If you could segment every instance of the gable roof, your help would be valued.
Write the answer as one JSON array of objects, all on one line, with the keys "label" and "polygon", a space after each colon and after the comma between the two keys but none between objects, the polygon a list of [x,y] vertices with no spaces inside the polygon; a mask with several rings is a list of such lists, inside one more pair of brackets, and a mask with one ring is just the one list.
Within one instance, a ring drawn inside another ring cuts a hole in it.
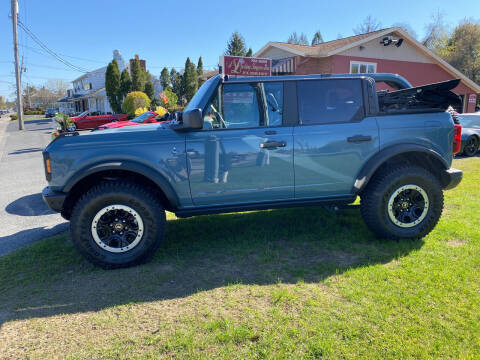
[{"label": "gable roof", "polygon": [[393,27],[348,37],[318,44],[313,46],[292,44],[281,42],[269,42],[253,55],[260,58],[265,51],[272,47],[291,53],[293,55],[308,57],[328,57],[345,51],[381,37],[394,33],[399,36],[405,39],[419,51],[431,59],[442,68],[453,76],[459,78],[469,87],[480,94],[480,86],[474,82],[465,75],[442,59],[432,51],[419,42],[407,32],[401,28],[397,27]]}]

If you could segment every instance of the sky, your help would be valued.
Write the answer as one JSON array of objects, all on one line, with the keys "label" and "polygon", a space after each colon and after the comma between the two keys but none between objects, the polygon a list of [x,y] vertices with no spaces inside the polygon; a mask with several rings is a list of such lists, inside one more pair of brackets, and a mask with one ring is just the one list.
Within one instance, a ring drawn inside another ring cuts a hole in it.
[{"label": "sky", "polygon": [[[247,1],[143,0],[130,1],[112,0],[19,0],[19,20],[52,50],[76,66],[92,71],[111,62],[114,48],[120,50],[126,61],[136,54],[147,61],[147,69],[157,77],[164,67],[182,69],[188,56],[195,64],[201,55],[205,69],[214,69],[233,31],[239,31],[245,39],[246,45],[256,52],[269,41],[286,41],[292,32],[305,33],[310,40],[315,32],[320,30],[325,41],[353,35],[353,30],[368,14],[377,19],[385,29],[397,23],[407,23],[416,33],[420,40],[425,34],[425,26],[430,20],[432,14],[439,11],[444,14],[445,22],[453,27],[466,18],[480,19],[480,0],[405,0],[398,2],[363,0],[359,1],[346,0],[340,1],[306,0]],[[23,30],[19,29],[19,52],[26,69],[22,76],[22,84],[42,85],[49,79],[62,79],[69,82],[83,74],[68,68],[43,51]],[[10,18],[10,1],[2,0],[0,6],[0,15],[4,19],[0,23],[0,94],[11,99],[15,90],[15,82],[13,60],[12,24]]]}]

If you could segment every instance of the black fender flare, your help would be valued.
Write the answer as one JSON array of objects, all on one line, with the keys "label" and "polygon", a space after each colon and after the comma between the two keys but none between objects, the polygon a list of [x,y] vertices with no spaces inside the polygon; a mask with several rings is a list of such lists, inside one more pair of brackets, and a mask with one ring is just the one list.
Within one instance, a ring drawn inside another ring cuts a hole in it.
[{"label": "black fender flare", "polygon": [[165,195],[169,202],[172,208],[178,208],[179,204],[178,196],[165,176],[158,171],[144,164],[138,162],[125,160],[114,161],[110,160],[103,162],[88,166],[79,171],[69,179],[63,189],[64,193],[68,193],[74,186],[87,177],[93,174],[108,170],[121,170],[139,174],[147,178],[157,185]]},{"label": "black fender flare", "polygon": [[432,149],[422,145],[416,144],[410,144],[398,144],[387,147],[370,158],[362,168],[358,174],[355,180],[352,192],[354,194],[358,194],[368,183],[377,169],[388,160],[398,155],[414,152],[421,153],[434,158],[440,161],[444,168],[441,170],[446,170],[450,167],[447,162],[439,153]]}]

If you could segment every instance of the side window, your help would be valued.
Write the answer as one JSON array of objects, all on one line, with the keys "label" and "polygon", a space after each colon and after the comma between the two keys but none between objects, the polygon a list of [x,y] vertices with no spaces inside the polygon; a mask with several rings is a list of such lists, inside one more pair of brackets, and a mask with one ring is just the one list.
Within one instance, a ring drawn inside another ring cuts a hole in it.
[{"label": "side window", "polygon": [[257,84],[241,83],[243,84],[224,84],[222,96],[219,102],[219,92],[207,105],[204,112],[204,130],[215,129],[226,129],[256,127],[263,126],[263,118],[261,115],[259,107],[259,93]]},{"label": "side window", "polygon": [[341,123],[361,121],[364,115],[363,99],[361,83],[360,79],[327,79],[325,80],[316,80],[298,81],[297,85],[298,93],[298,110],[300,123],[304,125],[314,124]]},{"label": "side window", "polygon": [[283,82],[265,82],[264,85],[265,99],[268,112],[268,126],[281,126],[283,118]]}]

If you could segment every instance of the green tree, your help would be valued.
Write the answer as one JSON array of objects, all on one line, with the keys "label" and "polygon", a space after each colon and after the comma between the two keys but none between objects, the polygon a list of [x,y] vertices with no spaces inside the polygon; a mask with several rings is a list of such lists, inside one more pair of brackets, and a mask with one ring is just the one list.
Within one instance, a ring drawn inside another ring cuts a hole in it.
[{"label": "green tree", "polygon": [[252,57],[253,55],[253,53],[252,48],[249,48],[246,54],[247,57]]},{"label": "green tree", "polygon": [[123,102],[123,110],[130,118],[135,116],[135,110],[139,108],[150,108],[150,100],[148,96],[143,92],[137,91],[132,92],[128,93]]},{"label": "green tree", "polygon": [[141,66],[138,58],[135,58],[133,62],[131,71],[132,83],[132,91],[144,91],[145,86],[146,76],[145,72]]},{"label": "green tree", "polygon": [[175,68],[172,68],[170,71],[170,83],[172,87],[172,91],[179,96],[180,96],[179,92],[178,91],[180,87],[180,75]]},{"label": "green tree", "polygon": [[197,72],[198,76],[204,75],[203,74],[203,63],[201,55],[198,60],[197,67]]},{"label": "green tree", "polygon": [[324,42],[323,38],[320,31],[317,31],[314,35],[311,44],[312,46],[317,45]]},{"label": "green tree", "polygon": [[480,24],[469,20],[465,20],[456,27],[448,41],[448,43],[444,58],[453,66],[463,73],[473,81],[480,84]]},{"label": "green tree", "polygon": [[246,54],[246,48],[244,38],[240,35],[238,31],[235,31],[231,36],[227,44],[227,49],[226,47],[225,55],[238,56],[245,56]]},{"label": "green tree", "polygon": [[167,68],[165,67],[164,67],[161,72],[160,77],[160,82],[163,89],[166,89],[171,87],[171,80],[169,72]]},{"label": "green tree", "polygon": [[151,79],[147,81],[146,80],[145,87],[145,92],[147,96],[148,96],[152,103],[154,100],[155,91],[154,86],[152,81]]},{"label": "green tree", "polygon": [[203,83],[204,81],[202,77],[203,73],[203,63],[201,55],[198,60],[197,66],[196,71],[197,69],[198,79],[198,87],[200,87]]},{"label": "green tree", "polygon": [[105,86],[106,94],[112,109],[115,113],[121,112],[122,108],[122,98],[120,90],[120,74],[117,62],[114,58],[108,65],[105,76]]},{"label": "green tree", "polygon": [[182,77],[182,85],[184,94],[183,94],[187,102],[189,102],[196,92],[198,88],[198,76],[197,71],[195,66],[188,57],[185,63],[185,68],[184,73]]},{"label": "green tree", "polygon": [[124,69],[121,74],[120,83],[120,90],[122,98],[123,99],[130,91],[131,93],[132,83],[129,71],[126,69]]},{"label": "green tree", "polygon": [[161,96],[160,101],[161,101],[160,105],[166,107],[169,112],[173,112],[176,109],[178,101],[178,96],[169,88],[163,90],[163,94],[165,95],[168,100],[165,104],[165,102]]}]

